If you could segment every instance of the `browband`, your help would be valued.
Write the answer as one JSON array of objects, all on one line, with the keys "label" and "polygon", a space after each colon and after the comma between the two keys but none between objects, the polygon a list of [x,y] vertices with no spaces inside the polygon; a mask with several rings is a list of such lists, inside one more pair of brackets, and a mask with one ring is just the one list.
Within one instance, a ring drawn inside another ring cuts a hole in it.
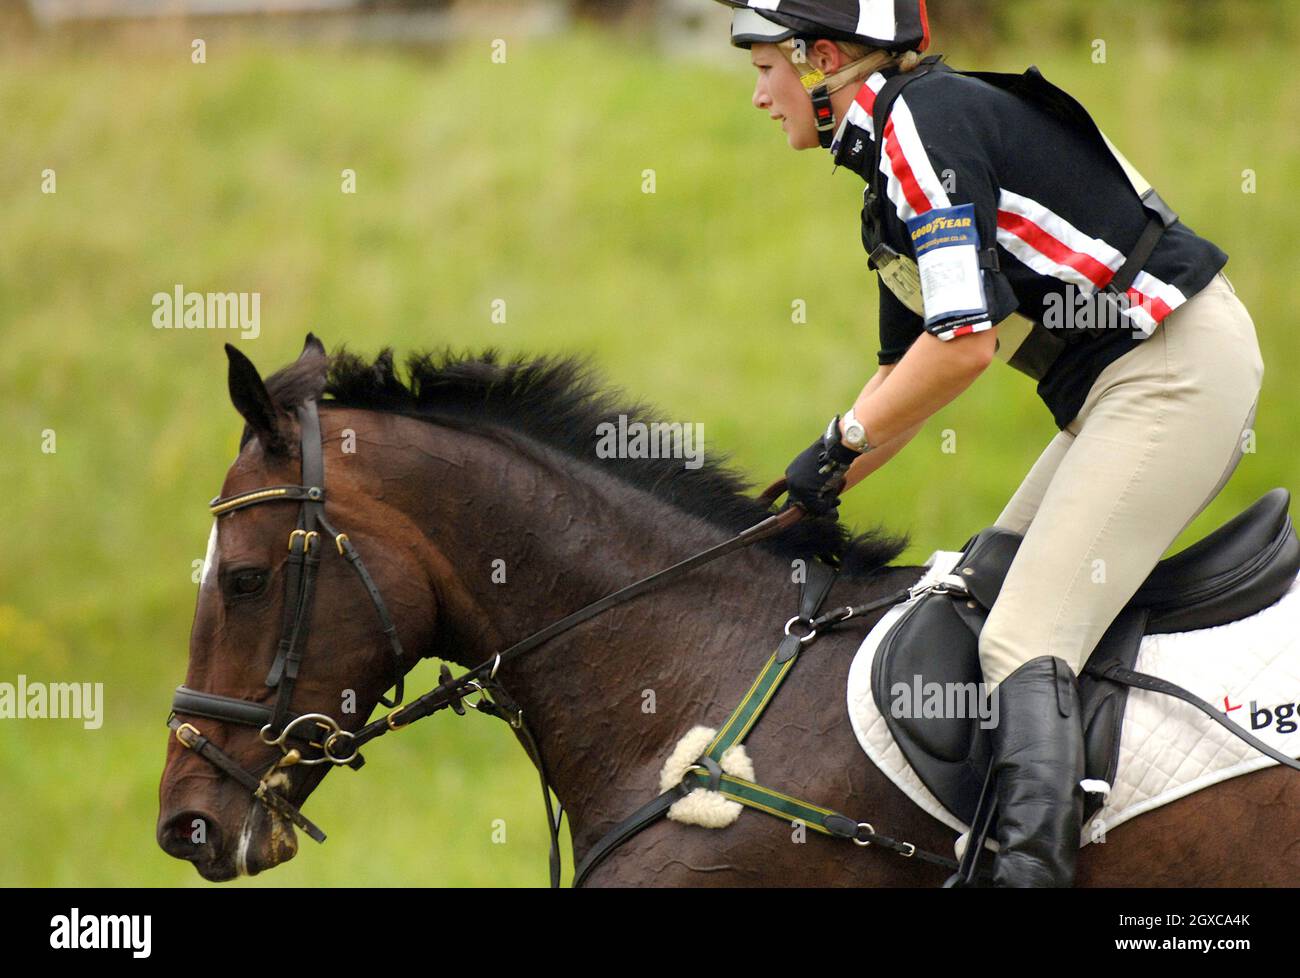
[{"label": "browband", "polygon": [[285,485],[281,486],[266,487],[226,497],[214,497],[208,504],[211,515],[218,516],[260,503],[279,501],[310,502],[324,502],[324,489],[317,486]]}]

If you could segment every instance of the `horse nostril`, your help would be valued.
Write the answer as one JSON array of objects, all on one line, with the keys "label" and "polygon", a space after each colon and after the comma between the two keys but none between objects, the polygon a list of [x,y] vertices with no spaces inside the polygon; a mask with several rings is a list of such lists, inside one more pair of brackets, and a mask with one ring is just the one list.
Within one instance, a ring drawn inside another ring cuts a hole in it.
[{"label": "horse nostril", "polygon": [[161,826],[158,833],[158,843],[163,850],[176,858],[192,860],[199,858],[204,852],[216,853],[220,840],[220,829],[212,817],[203,812],[188,810],[174,815]]}]

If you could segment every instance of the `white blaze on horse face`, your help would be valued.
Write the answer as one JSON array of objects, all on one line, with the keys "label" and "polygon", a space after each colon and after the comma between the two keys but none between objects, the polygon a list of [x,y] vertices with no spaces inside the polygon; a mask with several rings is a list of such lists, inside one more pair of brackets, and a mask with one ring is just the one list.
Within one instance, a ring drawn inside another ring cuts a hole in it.
[{"label": "white blaze on horse face", "polygon": [[201,571],[200,586],[204,585],[208,579],[209,573],[215,563],[216,558],[218,534],[217,520],[214,518]]},{"label": "white blaze on horse face", "polygon": [[237,875],[241,877],[249,876],[247,858],[253,836],[253,820],[256,806],[250,806],[242,822],[236,848],[235,858]]},{"label": "white blaze on horse face", "polygon": [[[246,877],[251,875],[248,868],[248,857],[254,841],[254,825],[260,806],[255,800],[248,808],[242,821],[235,851],[235,861],[237,876]],[[292,788],[292,781],[288,772],[275,765],[262,779],[268,788],[287,793]],[[283,822],[280,814],[273,809],[267,809],[271,825],[270,829],[273,842],[272,851],[276,850],[275,841],[283,837],[286,832],[292,834],[292,828]]]}]

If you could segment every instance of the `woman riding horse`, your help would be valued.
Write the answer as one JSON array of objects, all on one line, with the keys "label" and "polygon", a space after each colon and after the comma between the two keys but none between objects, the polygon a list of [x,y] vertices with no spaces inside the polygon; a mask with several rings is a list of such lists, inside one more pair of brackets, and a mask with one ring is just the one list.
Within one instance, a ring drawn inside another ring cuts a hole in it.
[{"label": "woman riding horse", "polygon": [[1001,720],[992,737],[998,819],[995,882],[1009,886],[1071,885],[1080,835],[1085,764],[1076,676],[1100,638],[1172,542],[1224,485],[1241,458],[1243,433],[1252,423],[1264,370],[1252,320],[1221,271],[1228,256],[1179,220],[1096,128],[1081,106],[1032,70],[1022,77],[959,73],[921,55],[930,42],[924,0],[721,0],[733,7],[732,44],[749,49],[758,75],[752,105],[779,121],[792,149],[822,147],[869,182],[862,238],[880,278],[878,368],[851,406],[786,469],[790,498],[816,516],[834,516],[840,493],[879,469],[913,438],[928,418],[964,391],[998,354],[1034,379],[1059,428],[996,522],[1025,537],[978,642],[985,682],[999,691]]}]

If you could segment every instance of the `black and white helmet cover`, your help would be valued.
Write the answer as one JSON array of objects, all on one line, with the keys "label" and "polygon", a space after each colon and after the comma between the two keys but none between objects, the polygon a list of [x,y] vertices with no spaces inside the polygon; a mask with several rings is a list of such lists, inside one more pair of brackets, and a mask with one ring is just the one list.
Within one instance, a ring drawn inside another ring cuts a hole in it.
[{"label": "black and white helmet cover", "polygon": [[[924,51],[930,42],[925,0],[719,0],[737,9],[732,28],[732,43],[742,48],[761,41],[774,43],[796,35],[811,36],[862,44],[872,47],[898,51]],[[790,29],[785,36],[773,31],[773,24]]]}]

